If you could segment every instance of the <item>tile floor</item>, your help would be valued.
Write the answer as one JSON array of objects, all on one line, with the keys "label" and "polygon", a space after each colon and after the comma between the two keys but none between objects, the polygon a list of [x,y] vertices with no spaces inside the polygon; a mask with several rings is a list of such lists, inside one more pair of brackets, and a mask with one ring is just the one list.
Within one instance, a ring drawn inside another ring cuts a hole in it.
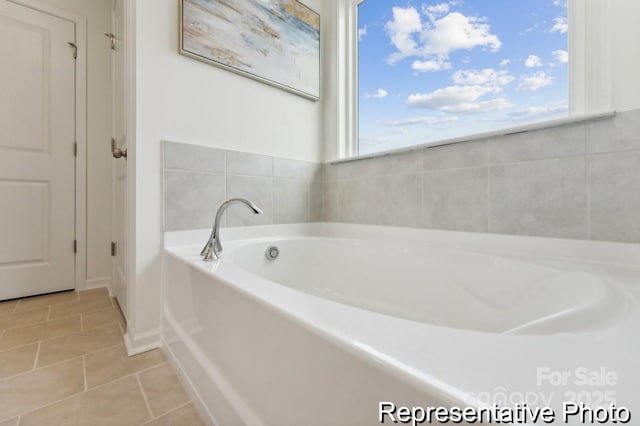
[{"label": "tile floor", "polygon": [[0,302],[0,426],[47,425],[165,425],[177,426],[204,425],[173,369],[159,349],[132,357],[127,357],[123,341],[124,321],[115,302],[103,288],[82,292],[68,292],[4,302]]}]

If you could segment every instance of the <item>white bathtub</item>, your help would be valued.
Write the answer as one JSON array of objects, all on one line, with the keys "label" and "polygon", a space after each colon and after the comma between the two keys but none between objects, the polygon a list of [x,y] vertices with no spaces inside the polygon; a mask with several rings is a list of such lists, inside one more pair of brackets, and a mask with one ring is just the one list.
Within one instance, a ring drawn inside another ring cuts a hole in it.
[{"label": "white bathtub", "polygon": [[[384,400],[407,406],[478,406],[508,397],[539,395],[530,405],[558,407],[575,393],[586,391],[594,404],[602,391],[614,392],[616,404],[640,410],[635,393],[640,380],[639,343],[640,248],[636,245],[488,235],[337,224],[271,226],[224,230],[222,261],[215,263],[203,263],[197,254],[207,237],[207,230],[166,234],[163,336],[167,352],[212,423],[221,425],[248,424],[294,425],[333,424],[355,425],[378,424],[378,403]],[[574,380],[557,385],[541,373],[571,371],[576,378],[576,368],[617,374],[617,383],[586,387]],[[272,262],[263,255],[268,246],[278,246],[281,255]]]}]

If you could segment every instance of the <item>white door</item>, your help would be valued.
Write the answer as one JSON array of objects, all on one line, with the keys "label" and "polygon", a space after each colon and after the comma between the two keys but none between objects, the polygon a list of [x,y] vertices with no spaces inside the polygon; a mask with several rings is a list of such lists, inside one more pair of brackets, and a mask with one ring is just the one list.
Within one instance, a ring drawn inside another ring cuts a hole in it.
[{"label": "white door", "polygon": [[0,0],[0,300],[71,289],[75,288],[75,257],[74,250],[75,228],[75,64],[73,48],[69,43],[75,43],[75,24],[29,8]]},{"label": "white door", "polygon": [[[116,244],[116,255],[114,265],[114,293],[125,316],[127,315],[128,251],[127,239],[129,230],[128,225],[128,196],[127,163],[125,155],[114,159],[114,215],[114,240]],[[114,120],[113,124],[114,146],[125,152],[127,147],[126,126],[127,109],[125,100],[127,91],[126,80],[126,60],[124,22],[125,22],[123,0],[115,0],[112,17],[113,33],[115,37],[115,50],[113,50],[113,114]]]}]

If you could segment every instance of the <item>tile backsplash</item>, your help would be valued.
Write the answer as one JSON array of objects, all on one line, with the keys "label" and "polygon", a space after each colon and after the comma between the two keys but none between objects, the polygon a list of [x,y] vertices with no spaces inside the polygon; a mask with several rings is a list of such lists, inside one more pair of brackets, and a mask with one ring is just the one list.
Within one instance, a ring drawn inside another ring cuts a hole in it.
[{"label": "tile backsplash", "polygon": [[605,118],[487,139],[428,148],[393,155],[324,165],[324,214],[327,221],[418,227],[432,229],[601,240],[640,243],[640,109]]},{"label": "tile backsplash", "polygon": [[640,243],[640,110],[633,110],[610,117],[527,132],[332,164],[321,164],[171,142],[164,142],[165,230],[201,229],[211,227],[216,208],[227,198],[247,197],[263,209],[264,215],[255,216],[240,206],[231,207],[223,225],[229,226],[320,221],[400,226],[434,229],[614,241]]},{"label": "tile backsplash", "polygon": [[212,228],[215,214],[221,203],[230,198],[248,198],[263,210],[263,215],[255,215],[242,206],[230,206],[223,222],[223,226],[237,226],[318,221],[322,220],[322,197],[321,164],[300,161],[174,142],[164,142],[164,222],[166,231]]}]

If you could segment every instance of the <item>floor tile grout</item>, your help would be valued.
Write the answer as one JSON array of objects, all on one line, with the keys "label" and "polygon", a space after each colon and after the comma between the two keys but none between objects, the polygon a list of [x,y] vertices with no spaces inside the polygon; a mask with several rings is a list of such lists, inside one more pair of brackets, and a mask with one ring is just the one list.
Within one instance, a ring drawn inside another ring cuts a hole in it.
[{"label": "floor tile grout", "polygon": [[193,401],[189,400],[189,401],[165,413],[155,418],[152,418],[141,425],[142,426],[146,425],[158,419],[169,415],[170,414],[175,412],[191,404],[193,404]]},{"label": "floor tile grout", "polygon": [[[41,339],[26,343],[22,343],[15,346],[8,347],[0,350],[0,352],[17,348],[23,346],[40,342],[43,342],[63,337],[74,334],[78,334],[78,332],[74,332],[67,335],[52,337],[46,337]],[[17,327],[12,329],[2,330],[5,331],[13,331],[18,330],[22,328],[28,328],[45,324],[47,323],[37,323],[35,324],[29,325],[21,327]],[[59,320],[49,321],[52,323],[58,321],[62,321],[69,320],[73,317],[69,317]],[[109,325],[113,323],[109,323],[102,326]],[[1,336],[0,341],[1,343]]]},{"label": "floor tile grout", "polygon": [[[150,416],[150,419],[142,424],[149,423],[157,418],[161,417],[186,406],[194,401],[190,401],[172,410],[157,417],[154,416],[151,410],[146,393],[139,378],[139,374],[143,373],[170,363],[166,360],[159,363],[129,374],[117,378],[93,387],[89,389],[86,383],[86,374],[85,377],[85,390],[76,393],[46,404],[42,406],[23,412],[17,415],[20,424],[21,417],[26,414],[37,411],[61,402],[78,396],[88,392],[93,391],[112,384],[116,382],[130,377],[135,376],[137,382],[140,389],[147,409]],[[85,354],[81,357],[78,357],[67,360],[68,361],[79,358],[83,358],[83,368],[85,368],[84,360]],[[0,422],[15,418],[15,416],[5,419],[0,419]],[[65,362],[63,361],[59,363],[50,365],[53,366]],[[119,345],[114,345],[113,347],[103,349],[106,350]],[[26,374],[27,373],[23,373],[19,375]],[[11,377],[17,377],[18,375]],[[95,351],[95,353],[100,351]]]},{"label": "floor tile grout", "polygon": [[74,315],[79,315],[92,313],[106,309],[110,309],[112,307],[110,306],[104,306],[99,308],[87,311],[79,312],[64,316],[58,318],[54,318],[46,322],[50,322],[55,320],[64,319]]},{"label": "floor tile grout", "polygon": [[40,343],[40,341],[35,341],[31,342],[23,343],[11,347],[0,349],[0,353],[7,352],[21,348],[28,346],[34,345],[38,343]]},{"label": "floor tile grout", "polygon": [[84,383],[84,392],[86,392],[88,390],[87,379],[86,360],[85,355],[83,355],[82,358],[83,379]]},{"label": "floor tile grout", "polygon": [[[0,379],[0,382],[10,378],[14,378],[23,375],[38,371],[47,368],[51,367],[73,360],[86,356],[91,355],[103,351],[114,348],[125,343],[120,341],[120,343],[83,354],[72,357],[64,360],[58,361],[54,363],[39,367],[38,368],[36,363],[36,368],[28,371],[24,372],[11,376]],[[25,346],[31,345],[37,343],[41,346],[42,341],[34,342],[23,345],[17,346],[7,350],[10,350]],[[38,358],[40,351],[40,346],[38,349]],[[112,323],[107,325],[113,325]],[[61,336],[64,337],[69,337],[67,336]]]},{"label": "floor tile grout", "polygon": [[82,356],[75,356],[77,357],[70,358],[63,361],[61,361],[42,367],[37,367],[34,369],[22,372],[11,376],[5,377],[0,379],[0,383],[9,380],[7,379],[12,379],[32,373],[34,373],[47,368],[57,366],[60,364],[74,360],[75,360],[81,357]]},{"label": "floor tile grout", "polygon": [[[116,323],[110,323],[105,325],[98,327],[93,328],[84,332],[76,333],[48,340],[48,342],[58,339],[69,338],[70,336],[74,336],[88,332],[97,330],[101,328],[106,328],[115,324]],[[123,339],[120,343],[110,346],[102,348],[82,354],[72,357],[67,360],[74,359],[83,356],[90,355],[94,353],[114,347],[124,343]],[[58,361],[58,362],[44,366],[39,368],[44,368],[48,367],[52,365],[58,364],[65,361]]]},{"label": "floor tile grout", "polygon": [[25,415],[48,407],[61,402],[78,396],[84,394],[82,393],[86,393],[86,391],[80,391],[73,394],[67,396],[63,398],[53,401],[41,406],[25,411],[19,414],[18,417],[20,418]]},{"label": "floor tile grout", "polygon": [[106,386],[123,379],[129,377],[137,375],[148,371],[155,368],[168,364],[166,360],[159,363],[131,373],[125,375],[114,379],[104,383],[88,388],[88,391],[90,391],[101,388],[101,387]]},{"label": "floor tile grout", "polygon": [[143,386],[139,377],[140,372],[136,373],[135,372],[135,377],[142,395],[144,402],[151,420],[155,419],[149,403],[148,398]]},{"label": "floor tile grout", "polygon": [[37,342],[38,346],[35,358],[34,357],[34,362],[31,371],[32,371],[36,370],[39,357],[40,353],[40,350],[42,345],[42,341],[38,341],[40,342]]},{"label": "floor tile grout", "polygon": [[47,317],[44,321],[37,321],[33,323],[9,328],[2,329],[2,331],[13,330],[18,328],[22,328],[34,326],[61,320],[68,319],[76,315],[79,315],[93,313],[101,310],[113,308],[113,305],[109,306],[103,306],[103,307],[88,311],[75,313],[57,318],[50,318],[52,310],[54,305],[49,305],[36,308],[32,310],[16,313],[11,314],[20,314],[30,312],[34,310],[48,308],[49,310]]},{"label": "floor tile grout", "polygon": [[[142,373],[165,364],[168,364],[168,361],[164,361],[158,364],[130,374],[128,374],[110,381],[82,391],[76,393],[46,404],[42,406],[20,413],[17,417],[20,417],[24,415],[50,406],[61,402],[78,396],[101,388],[112,384],[118,381],[135,376],[138,381],[138,385],[142,388],[141,383],[137,377],[138,374]],[[143,392],[143,397],[145,400],[145,404],[148,404],[146,397],[146,393]],[[0,419],[0,421],[10,420],[17,416],[14,416],[6,419]],[[155,418],[152,416],[151,421]],[[148,407],[149,413],[151,409]],[[76,359],[81,357],[76,357]]]}]

